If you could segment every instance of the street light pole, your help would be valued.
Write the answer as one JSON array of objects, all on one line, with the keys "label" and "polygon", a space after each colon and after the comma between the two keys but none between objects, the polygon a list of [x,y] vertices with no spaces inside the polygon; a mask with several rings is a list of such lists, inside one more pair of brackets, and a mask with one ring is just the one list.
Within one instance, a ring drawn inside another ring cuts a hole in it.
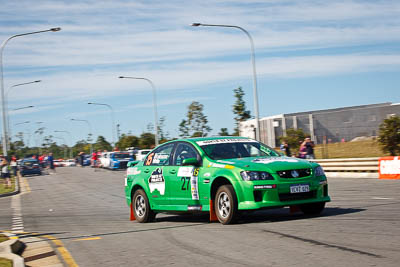
[{"label": "street light pole", "polygon": [[8,100],[8,96],[11,90],[16,87],[30,84],[34,83],[38,83],[42,81],[41,80],[37,80],[35,81],[22,83],[13,85],[14,86],[9,87],[9,88],[5,93],[5,100],[6,112],[6,116],[7,132],[9,136],[7,139],[7,143],[9,149],[10,147],[10,143],[12,134],[11,133],[10,125],[9,120]]},{"label": "street light pole", "polygon": [[107,105],[109,104],[99,103],[90,102],[87,104],[95,105],[99,105],[106,106],[110,109],[111,113],[112,121],[112,146],[114,150],[115,140],[115,126],[114,111],[112,107],[113,106]]},{"label": "street light pole", "polygon": [[11,39],[27,35],[35,34],[47,32],[56,32],[61,30],[61,28],[57,27],[59,28],[52,28],[47,30],[31,32],[20,34],[18,34],[11,36],[4,41],[3,42],[0,46],[0,84],[2,104],[2,113],[3,135],[3,152],[4,156],[8,156],[7,149],[7,144],[6,140],[8,139],[7,134],[6,123],[5,96],[4,90],[3,71],[3,64],[2,60],[3,56],[3,51],[5,46]]},{"label": "street light pole", "polygon": [[259,106],[258,101],[257,82],[256,71],[255,54],[254,43],[252,38],[249,32],[243,28],[238,26],[232,25],[207,24],[197,23],[192,23],[192,25],[190,26],[199,27],[197,26],[220,27],[235,28],[240,30],[244,32],[247,36],[249,39],[251,47],[251,57],[253,72],[253,92],[254,106],[254,110],[256,123],[256,140],[260,141],[260,137],[259,116]]},{"label": "street light pole", "polygon": [[[74,121],[81,121],[87,123],[87,124],[89,128],[89,135],[92,136],[93,136],[92,133],[92,129],[91,125],[88,120],[76,119],[72,118],[69,120]],[[92,152],[90,152],[92,155],[93,151],[93,145],[92,143],[94,142],[90,142],[90,151]]]},{"label": "street light pole", "polygon": [[156,88],[152,81],[150,79],[138,77],[120,76],[119,77],[119,78],[124,79],[133,79],[144,80],[148,82],[151,85],[153,94],[153,107],[154,111],[155,129],[155,146],[158,146],[159,144],[158,125],[158,116],[157,111],[156,92]]}]

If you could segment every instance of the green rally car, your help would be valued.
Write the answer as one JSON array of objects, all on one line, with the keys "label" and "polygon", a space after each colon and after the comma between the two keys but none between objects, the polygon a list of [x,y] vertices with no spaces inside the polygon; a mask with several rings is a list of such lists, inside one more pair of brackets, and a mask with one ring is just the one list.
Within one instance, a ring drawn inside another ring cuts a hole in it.
[{"label": "green rally car", "polygon": [[149,222],[154,220],[156,214],[160,212],[187,212],[202,211],[209,212],[211,221],[217,219],[223,224],[234,223],[240,212],[269,208],[279,208],[287,206],[297,206],[305,214],[318,214],[322,212],[326,202],[329,202],[327,179],[321,166],[316,163],[305,160],[283,156],[269,147],[252,139],[241,137],[214,137],[210,138],[195,138],[176,140],[162,144],[153,150],[141,162],[129,162],[125,182],[125,193],[127,202],[131,209],[131,219],[141,222]]}]

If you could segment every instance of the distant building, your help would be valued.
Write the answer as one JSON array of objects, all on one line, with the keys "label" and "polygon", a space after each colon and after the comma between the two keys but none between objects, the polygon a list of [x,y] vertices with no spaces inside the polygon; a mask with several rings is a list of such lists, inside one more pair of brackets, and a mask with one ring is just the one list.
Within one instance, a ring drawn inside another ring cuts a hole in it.
[{"label": "distant building", "polygon": [[[400,103],[394,104],[389,102],[385,103],[347,107],[313,111],[284,114],[260,118],[260,138],[262,142],[272,147],[276,147],[280,145],[279,137],[284,136],[286,129],[292,128],[296,129],[300,128],[311,136],[312,140],[317,143],[322,143],[324,139],[328,142],[332,142],[349,141],[357,137],[364,136],[377,136],[379,133],[379,127],[383,120],[393,115],[400,115]],[[255,138],[255,119],[241,122],[239,126],[240,135],[252,138]]]}]

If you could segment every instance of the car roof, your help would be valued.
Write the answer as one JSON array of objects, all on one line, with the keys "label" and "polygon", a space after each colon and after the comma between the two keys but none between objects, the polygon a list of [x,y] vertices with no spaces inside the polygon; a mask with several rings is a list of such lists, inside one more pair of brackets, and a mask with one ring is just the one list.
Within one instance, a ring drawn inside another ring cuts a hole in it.
[{"label": "car roof", "polygon": [[177,139],[169,142],[187,141],[193,143],[195,143],[199,141],[216,140],[233,139],[241,139],[245,141],[246,140],[253,140],[247,137],[235,136],[215,136],[213,137],[196,137],[181,139]]},{"label": "car roof", "polygon": [[30,158],[25,158],[21,161],[38,161],[38,159]]}]

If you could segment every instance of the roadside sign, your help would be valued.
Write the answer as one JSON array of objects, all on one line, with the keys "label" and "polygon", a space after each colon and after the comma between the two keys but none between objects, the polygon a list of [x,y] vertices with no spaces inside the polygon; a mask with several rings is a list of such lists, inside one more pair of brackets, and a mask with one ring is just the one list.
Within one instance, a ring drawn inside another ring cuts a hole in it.
[{"label": "roadside sign", "polygon": [[392,156],[388,157],[383,157],[379,158],[379,178],[382,179],[400,179],[400,157],[396,156]]}]

